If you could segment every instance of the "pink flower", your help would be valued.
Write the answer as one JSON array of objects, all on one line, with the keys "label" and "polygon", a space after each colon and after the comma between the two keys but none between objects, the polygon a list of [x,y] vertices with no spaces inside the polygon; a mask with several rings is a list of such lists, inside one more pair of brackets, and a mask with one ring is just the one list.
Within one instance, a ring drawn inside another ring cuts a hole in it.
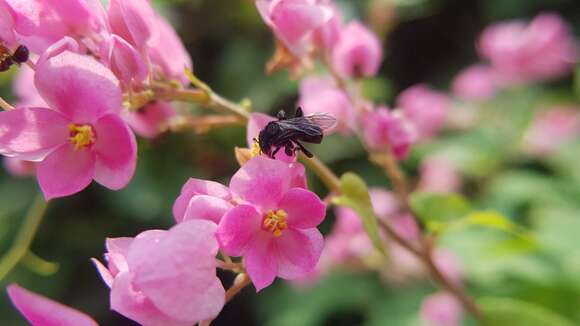
[{"label": "pink flower", "polygon": [[158,73],[163,77],[167,79],[174,79],[182,82],[184,85],[189,83],[189,81],[183,72],[185,67],[191,70],[193,69],[193,65],[191,57],[173,27],[161,16],[156,16],[159,36],[152,44],[149,54],[152,62],[160,71]]},{"label": "pink flower", "polygon": [[373,111],[365,114],[362,119],[362,130],[364,139],[368,147],[374,150],[383,150],[390,147],[398,159],[405,159],[409,154],[411,146],[417,139],[417,132],[414,125],[409,122],[406,118],[397,111],[392,111],[386,107],[379,107]]},{"label": "pink flower", "polygon": [[435,264],[442,273],[445,276],[452,282],[459,284],[462,282],[464,271],[462,264],[458,256],[451,251],[447,249],[443,248],[436,248],[433,253],[433,260]]},{"label": "pink flower", "polygon": [[16,43],[16,37],[14,29],[15,21],[15,14],[11,7],[7,4],[5,0],[0,0],[0,43],[4,43],[6,46],[11,47]]},{"label": "pink flower", "polygon": [[168,123],[171,119],[177,115],[173,106],[167,102],[156,101],[146,105],[135,112],[122,112],[123,118],[131,127],[135,133],[142,137],[152,139],[158,136],[163,131],[162,127]]},{"label": "pink flower", "polygon": [[323,235],[315,228],[324,220],[326,208],[324,203],[313,193],[301,187],[296,187],[294,179],[287,163],[259,156],[246,163],[230,180],[230,190],[241,199],[241,203],[223,216],[216,234],[222,250],[227,254],[233,256],[243,256],[247,272],[258,291],[270,285],[276,276],[286,279],[295,279],[303,277],[314,269],[319,259],[323,245]]},{"label": "pink flower", "polygon": [[4,157],[4,166],[7,171],[12,175],[16,177],[22,177],[31,176],[35,174],[36,168],[36,163],[22,160],[16,158],[10,157]]},{"label": "pink flower", "polygon": [[100,54],[101,60],[116,76],[126,88],[131,89],[133,85],[139,85],[148,77],[148,69],[146,64],[141,57],[138,51],[129,43],[117,35],[111,35],[101,43]]},{"label": "pink flower", "polygon": [[330,9],[332,13],[332,17],[325,23],[321,26],[317,28],[314,32],[313,36],[315,45],[319,48],[326,50],[329,54],[338,42],[340,38],[340,34],[343,27],[342,17],[339,10],[334,3],[330,0],[319,0],[318,2],[326,5]]},{"label": "pink flower", "polygon": [[524,137],[523,144],[525,150],[531,154],[541,156],[549,155],[559,150],[562,146],[571,141],[580,134],[580,117],[576,108],[557,107],[549,110],[541,111],[537,112],[533,120]]},{"label": "pink flower", "polygon": [[7,287],[8,294],[13,304],[32,326],[98,326],[98,324],[89,316],[79,311],[27,290],[16,284],[12,284]]},{"label": "pink flower", "polygon": [[143,53],[148,48],[153,44],[158,41],[159,34],[158,19],[149,1],[147,0],[110,0],[107,14],[112,33],[119,36]]},{"label": "pink flower", "polygon": [[133,175],[136,163],[136,142],[133,134],[118,115],[121,104],[121,94],[118,81],[110,71],[93,59],[66,51],[37,65],[35,80],[37,89],[50,108],[21,108],[14,110],[0,112],[0,153],[26,160],[39,161],[37,168],[38,180],[46,199],[70,195],[80,191],[90,184],[92,179],[109,188],[116,190],[125,186]]},{"label": "pink flower", "polygon": [[316,3],[316,0],[256,0],[256,6],[265,23],[270,27],[276,36],[295,56],[300,57],[307,54],[311,50],[312,44],[312,35],[315,30],[329,21],[332,17],[332,11],[325,5]]},{"label": "pink flower", "polygon": [[501,22],[488,27],[481,35],[478,46],[478,51],[482,57],[488,59],[493,67],[506,81],[514,83],[543,80],[558,77],[569,72],[578,57],[577,46],[566,23],[557,14],[549,13],[544,13],[535,17],[529,24],[519,21]]},{"label": "pink flower", "polygon": [[461,71],[455,78],[452,84],[452,88],[454,95],[466,100],[482,101],[487,100],[493,97],[499,87],[496,72],[491,68],[482,64],[475,64]]},{"label": "pink flower", "polygon": [[341,75],[349,77],[368,77],[376,75],[382,62],[383,52],[381,43],[377,36],[373,34],[370,30],[358,21],[353,21],[342,30],[339,41],[335,46],[333,50],[332,63],[334,67]]},{"label": "pink flower", "polygon": [[419,191],[444,193],[455,192],[461,189],[462,181],[456,166],[452,162],[443,156],[430,156],[425,158],[421,164],[420,171],[420,179],[418,187]]},{"label": "pink flower", "polygon": [[324,132],[329,135],[336,130],[342,134],[347,134],[352,133],[356,117],[354,108],[348,97],[343,91],[336,87],[331,79],[324,77],[313,76],[303,79],[300,85],[300,97],[298,106],[302,107],[303,110],[306,115],[317,113],[327,113],[337,119],[337,126],[332,129]]},{"label": "pink flower", "polygon": [[233,198],[229,189],[221,184],[216,182],[190,178],[184,185],[179,196],[176,200],[173,206],[173,214],[175,219],[178,223],[192,219],[204,219],[219,223],[225,213],[233,207]]},{"label": "pink flower", "polygon": [[421,309],[421,316],[428,326],[459,326],[463,317],[463,309],[460,302],[450,294],[445,292],[439,292],[428,297],[423,301]]},{"label": "pink flower", "polygon": [[105,283],[111,288],[111,308],[124,316],[144,325],[153,326],[182,326],[193,325],[200,321],[215,318],[225,304],[225,290],[216,275],[216,255],[219,248],[214,234],[216,226],[211,221],[193,220],[175,226],[168,231],[156,230],[145,231],[134,238],[122,238],[106,239],[107,252],[105,256],[108,263],[108,269],[95,259],[93,261]]},{"label": "pink flower", "polygon": [[46,107],[47,105],[40,95],[36,88],[34,84],[34,72],[31,68],[26,65],[22,65],[18,70],[13,83],[13,92],[19,100],[15,103],[15,107]]},{"label": "pink flower", "polygon": [[[248,119],[246,138],[248,146],[254,153],[256,156],[259,152],[259,146],[256,141],[258,138],[260,131],[265,128],[268,123],[277,119],[262,113],[252,113],[249,120]],[[286,155],[284,148],[277,153],[274,157],[278,160],[289,163],[295,162],[297,158],[296,155]]]},{"label": "pink flower", "polygon": [[401,109],[404,115],[415,125],[421,139],[429,139],[435,135],[441,128],[445,121],[450,104],[450,101],[446,94],[434,90],[425,85],[420,84],[411,87],[402,92],[397,99],[397,107]]}]

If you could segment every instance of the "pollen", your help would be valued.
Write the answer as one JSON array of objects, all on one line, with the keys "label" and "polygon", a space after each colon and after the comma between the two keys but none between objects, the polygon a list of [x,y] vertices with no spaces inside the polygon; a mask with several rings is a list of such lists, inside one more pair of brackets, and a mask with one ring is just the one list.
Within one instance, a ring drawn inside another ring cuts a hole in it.
[{"label": "pollen", "polygon": [[91,147],[96,141],[96,136],[92,126],[88,124],[69,124],[69,137],[68,139],[70,143],[74,145],[74,149],[77,150],[87,149]]},{"label": "pollen", "polygon": [[255,157],[260,155],[261,154],[261,150],[258,142],[256,141],[255,140],[252,144],[251,151],[251,157]]},{"label": "pollen", "polygon": [[267,230],[273,233],[275,237],[279,237],[282,235],[282,231],[287,228],[287,223],[286,219],[288,214],[283,210],[280,209],[276,211],[270,210],[265,216],[262,225],[263,229]]}]

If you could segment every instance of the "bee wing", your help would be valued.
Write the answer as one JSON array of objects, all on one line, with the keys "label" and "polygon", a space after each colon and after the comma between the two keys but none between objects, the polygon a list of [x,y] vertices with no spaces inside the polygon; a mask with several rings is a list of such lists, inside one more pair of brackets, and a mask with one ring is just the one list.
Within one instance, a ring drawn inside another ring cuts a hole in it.
[{"label": "bee wing", "polygon": [[337,123],[337,119],[333,116],[329,114],[325,113],[315,113],[304,117],[304,119],[308,120],[309,122],[318,126],[324,131],[327,131],[335,127]]}]

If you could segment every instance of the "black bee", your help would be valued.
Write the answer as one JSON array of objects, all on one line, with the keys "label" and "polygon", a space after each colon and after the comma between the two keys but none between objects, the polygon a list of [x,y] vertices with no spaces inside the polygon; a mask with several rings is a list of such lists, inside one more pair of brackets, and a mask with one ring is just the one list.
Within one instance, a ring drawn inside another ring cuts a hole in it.
[{"label": "black bee", "polygon": [[9,49],[4,46],[0,44],[0,73],[9,70],[12,65],[25,63],[29,58],[29,52],[28,48],[22,45],[18,46],[12,54]]},{"label": "black bee", "polygon": [[286,154],[289,156],[300,150],[308,157],[314,156],[300,142],[320,144],[323,137],[323,132],[335,126],[337,120],[328,114],[320,113],[304,116],[302,109],[298,107],[293,118],[287,118],[284,111],[279,111],[277,116],[278,120],[269,122],[260,132],[258,138],[258,142],[261,152],[272,158],[278,153],[280,149],[284,148]]}]

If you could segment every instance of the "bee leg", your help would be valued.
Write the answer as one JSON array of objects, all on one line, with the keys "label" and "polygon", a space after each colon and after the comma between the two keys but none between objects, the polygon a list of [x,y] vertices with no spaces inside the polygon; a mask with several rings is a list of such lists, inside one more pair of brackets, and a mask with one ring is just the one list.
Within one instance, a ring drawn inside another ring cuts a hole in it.
[{"label": "bee leg", "polygon": [[285,154],[288,156],[292,156],[295,152],[295,148],[292,143],[290,141],[285,144]]},{"label": "bee leg", "polygon": [[275,155],[279,152],[282,147],[283,146],[277,146],[273,152],[272,153],[270,157],[273,158],[275,158]]},{"label": "bee leg", "polygon": [[301,143],[297,142],[294,143],[299,147],[299,148],[308,158],[312,158],[313,156],[313,154],[304,147]]}]

